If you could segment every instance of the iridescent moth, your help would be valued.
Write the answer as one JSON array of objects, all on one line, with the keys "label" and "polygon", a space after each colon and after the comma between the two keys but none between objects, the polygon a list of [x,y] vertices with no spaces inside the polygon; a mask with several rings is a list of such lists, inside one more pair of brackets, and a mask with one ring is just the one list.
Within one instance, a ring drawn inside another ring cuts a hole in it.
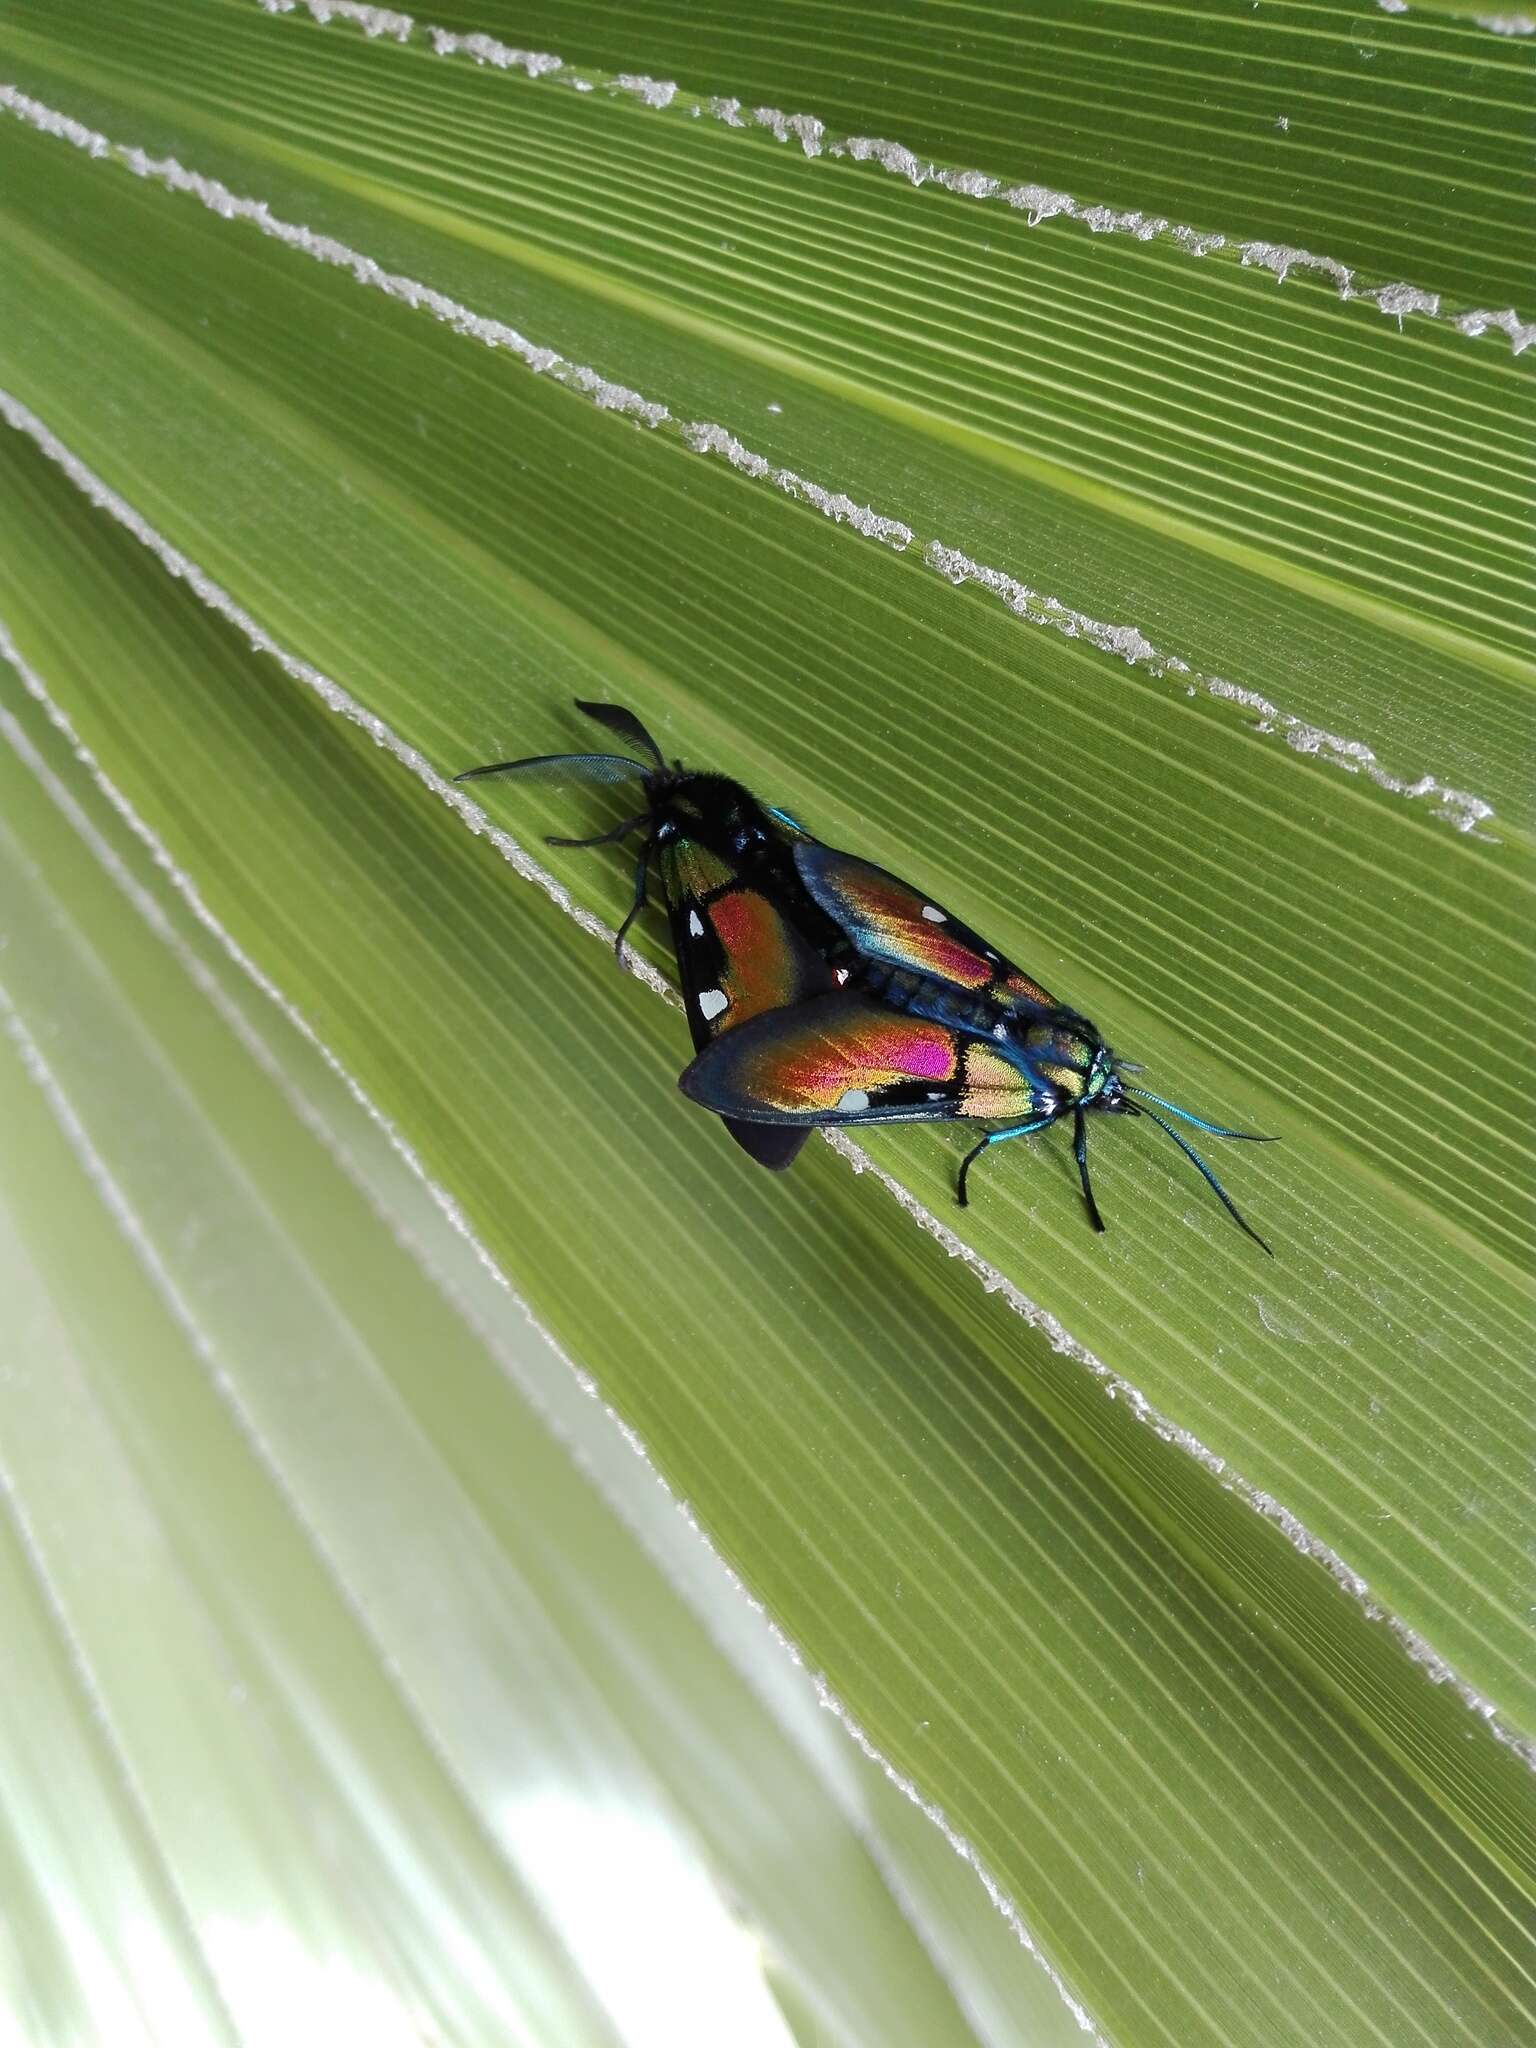
[{"label": "iridescent moth", "polygon": [[1074,1154],[1090,1222],[1102,1231],[1087,1161],[1088,1117],[1097,1114],[1147,1116],[1183,1151],[1237,1224],[1267,1251],[1209,1168],[1158,1109],[1217,1137],[1270,1142],[1208,1122],[1125,1079],[1139,1069],[1115,1057],[1093,1024],[1062,1004],[943,907],[887,871],[818,843],[797,823],[727,778],[669,768],[640,722],[617,706],[579,706],[650,754],[653,765],[616,755],[548,756],[468,771],[470,776],[513,772],[600,781],[641,780],[647,807],[596,838],[555,844],[607,844],[643,831],[634,898],[618,942],[644,904],[653,867],[666,901],[696,1055],[678,1083],[689,1098],[721,1116],[737,1142],[764,1165],[786,1167],[812,1127],[922,1121],[998,1122],[960,1161],[956,1193],[964,1206],[970,1166],[990,1146],[1072,1119]]},{"label": "iridescent moth", "polygon": [[854,948],[858,964],[840,988],[751,1021],[740,1033],[701,1050],[679,1080],[684,1093],[707,1108],[742,1121],[758,1117],[805,1127],[903,1121],[996,1120],[1006,1127],[986,1133],[960,1161],[956,1198],[966,1204],[968,1169],[987,1148],[1072,1117],[1074,1154],[1092,1228],[1103,1231],[1086,1161],[1090,1114],[1146,1115],[1178,1145],[1242,1229],[1268,1252],[1201,1158],[1150,1103],[1216,1137],[1271,1141],[1218,1126],[1127,1082],[1125,1074],[1141,1071],[1115,1057],[1093,1024],[1064,1005],[945,909],[892,874],[804,837],[791,847],[791,858],[806,892]]},{"label": "iridescent moth", "polygon": [[[615,939],[619,955],[630,926],[646,904],[653,872],[666,907],[688,1023],[696,1050],[705,1050],[724,1032],[839,986],[839,972],[827,956],[839,947],[839,933],[806,896],[792,862],[791,841],[804,835],[785,814],[764,807],[740,784],[722,775],[692,772],[668,763],[639,719],[621,707],[576,700],[577,708],[629,742],[650,759],[605,753],[542,756],[473,768],[453,778],[458,781],[510,774],[541,781],[638,782],[645,806],[607,831],[585,839],[551,838],[552,845],[587,846],[620,843],[640,833],[633,900]],[[807,1124],[790,1119],[738,1118],[726,1112],[722,1119],[733,1138],[759,1163],[777,1170],[789,1166],[810,1133]]]}]

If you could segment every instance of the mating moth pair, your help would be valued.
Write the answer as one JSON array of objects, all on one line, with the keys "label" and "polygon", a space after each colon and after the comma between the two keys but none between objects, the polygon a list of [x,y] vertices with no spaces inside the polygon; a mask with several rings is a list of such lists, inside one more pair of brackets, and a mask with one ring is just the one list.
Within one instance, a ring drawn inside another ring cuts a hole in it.
[{"label": "mating moth pair", "polygon": [[549,755],[470,769],[455,780],[510,774],[536,779],[637,785],[642,806],[603,834],[549,842],[576,847],[638,840],[634,897],[616,944],[645,905],[654,877],[667,910],[695,1056],[679,1078],[684,1095],[720,1116],[735,1141],[765,1167],[785,1169],[815,1126],[961,1120],[995,1124],[960,1162],[956,1197],[965,1204],[970,1166],[987,1148],[1070,1119],[1083,1196],[1093,1228],[1103,1230],[1086,1159],[1090,1117],[1109,1114],[1149,1116],[1190,1160],[1239,1226],[1268,1252],[1205,1163],[1157,1109],[1217,1137],[1269,1141],[1217,1126],[1126,1081],[1139,1069],[1117,1059],[1096,1030],[935,901],[881,868],[821,844],[787,813],[762,803],[730,777],[669,766],[639,719],[619,706],[577,701],[577,707],[649,758],[610,753]]}]

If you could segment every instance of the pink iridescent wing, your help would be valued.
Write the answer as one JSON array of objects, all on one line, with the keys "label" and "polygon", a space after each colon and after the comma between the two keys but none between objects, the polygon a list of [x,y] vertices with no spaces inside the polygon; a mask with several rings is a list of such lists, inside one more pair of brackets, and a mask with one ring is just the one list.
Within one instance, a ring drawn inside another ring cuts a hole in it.
[{"label": "pink iridescent wing", "polygon": [[682,1092],[703,1106],[731,1119],[806,1126],[967,1119],[1018,1121],[1056,1109],[1056,1095],[1042,1092],[1027,1073],[987,1037],[896,1011],[873,998],[842,990],[803,1001],[792,1009],[765,1013],[716,1039],[699,1053],[680,1078]]},{"label": "pink iridescent wing", "polygon": [[795,845],[794,861],[807,891],[823,911],[837,922],[861,956],[1041,1013],[1059,1010],[1057,1000],[944,908],[887,871],[811,840]]}]

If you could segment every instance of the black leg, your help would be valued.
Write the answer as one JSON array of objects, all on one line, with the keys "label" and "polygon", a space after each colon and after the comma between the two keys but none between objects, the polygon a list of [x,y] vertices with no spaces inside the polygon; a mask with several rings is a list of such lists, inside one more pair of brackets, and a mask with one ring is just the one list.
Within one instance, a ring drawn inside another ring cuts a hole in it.
[{"label": "black leg", "polygon": [[958,1206],[968,1206],[967,1181],[971,1164],[994,1142],[990,1134],[977,1143],[962,1161],[958,1172],[956,1192]]},{"label": "black leg", "polygon": [[1074,1155],[1078,1165],[1083,1193],[1092,1226],[1095,1231],[1101,1233],[1105,1230],[1091,1187],[1087,1159],[1087,1128],[1085,1114],[1079,1107],[1074,1114]]},{"label": "black leg", "polygon": [[650,813],[646,812],[633,816],[606,832],[589,837],[577,838],[558,836],[546,836],[545,844],[568,848],[585,848],[620,842],[648,820]]},{"label": "black leg", "polygon": [[616,957],[622,965],[625,937],[630,927],[647,902],[648,865],[653,841],[648,837],[642,846],[637,864],[634,899],[616,934],[615,943]]},{"label": "black leg", "polygon": [[1030,1135],[1054,1121],[1054,1117],[1047,1114],[1026,1124],[988,1133],[962,1160],[957,1181],[957,1200],[960,1206],[968,1206],[967,1183],[969,1169],[974,1160],[989,1147],[1009,1139]]}]

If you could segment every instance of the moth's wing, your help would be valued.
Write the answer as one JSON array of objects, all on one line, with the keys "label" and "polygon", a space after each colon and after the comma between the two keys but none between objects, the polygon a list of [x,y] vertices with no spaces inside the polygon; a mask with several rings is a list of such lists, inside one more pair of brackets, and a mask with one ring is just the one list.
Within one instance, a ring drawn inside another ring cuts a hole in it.
[{"label": "moth's wing", "polygon": [[704,1046],[680,1078],[680,1088],[693,1100],[727,1118],[804,1126],[960,1119],[1021,1121],[1056,1104],[1038,1093],[1027,1072],[1012,1061],[986,1036],[901,1012],[852,990],[839,990],[754,1018]]},{"label": "moth's wing", "polygon": [[1059,1009],[1055,998],[946,909],[886,870],[808,839],[793,846],[793,861],[809,894],[865,957],[1047,1013]]},{"label": "moth's wing", "polygon": [[697,1050],[760,1014],[838,987],[837,973],[803,935],[771,889],[743,879],[724,858],[681,834],[659,849],[658,863],[690,1029]]},{"label": "moth's wing", "polygon": [[781,1171],[791,1165],[810,1136],[809,1128],[782,1123],[750,1122],[722,1116],[722,1125],[735,1142],[757,1163],[770,1170]]},{"label": "moth's wing", "polygon": [[[660,848],[659,871],[668,909],[685,1009],[696,1052],[756,1017],[837,986],[835,972],[800,933],[770,893],[740,880],[727,861],[681,834]],[[801,1148],[807,1132],[779,1125],[741,1123],[726,1117],[729,1134],[759,1163],[777,1171],[788,1166]]]}]

